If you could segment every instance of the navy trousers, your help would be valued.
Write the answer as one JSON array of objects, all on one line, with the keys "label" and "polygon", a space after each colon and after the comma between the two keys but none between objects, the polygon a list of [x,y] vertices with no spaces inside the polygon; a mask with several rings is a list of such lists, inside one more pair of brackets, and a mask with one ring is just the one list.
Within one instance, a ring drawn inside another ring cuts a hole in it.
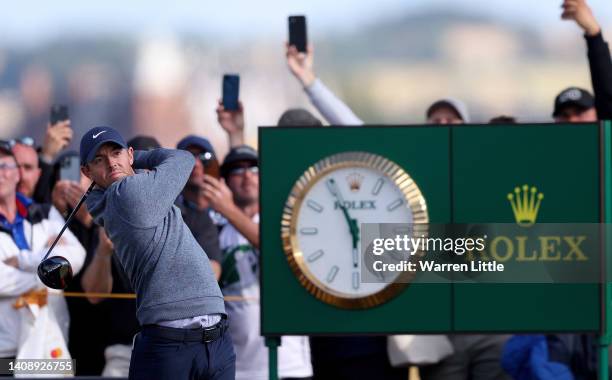
[{"label": "navy trousers", "polygon": [[[235,354],[230,334],[226,333],[226,328],[220,337],[210,342],[198,341],[192,339],[168,338],[159,333],[175,332],[182,329],[175,329],[159,326],[147,326],[142,332],[138,333],[135,339],[129,370],[129,380],[177,380],[190,379],[231,380],[235,379]],[[228,323],[224,319],[221,323]]]}]

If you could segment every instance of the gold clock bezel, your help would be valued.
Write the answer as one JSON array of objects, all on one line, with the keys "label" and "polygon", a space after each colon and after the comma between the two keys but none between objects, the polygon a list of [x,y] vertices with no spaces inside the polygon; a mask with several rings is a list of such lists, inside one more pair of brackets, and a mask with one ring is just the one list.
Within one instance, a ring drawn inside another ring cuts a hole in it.
[{"label": "gold clock bezel", "polygon": [[[392,161],[379,155],[367,152],[344,152],[329,156],[320,160],[308,168],[296,182],[293,187],[284,206],[281,224],[281,233],[283,248],[290,267],[300,283],[314,297],[328,304],[342,308],[351,309],[370,308],[381,304],[393,298],[403,290],[414,276],[414,273],[402,272],[394,282],[388,284],[385,288],[371,295],[358,297],[349,297],[328,287],[322,282],[318,280],[305,264],[303,253],[300,248],[297,237],[297,219],[304,199],[310,188],[330,172],[343,168],[359,167],[377,170],[389,178],[394,185],[398,187],[404,196],[406,203],[412,211],[414,224],[429,224],[429,219],[426,201],[418,186],[404,169]],[[415,233],[422,234],[424,229],[415,229]]]}]

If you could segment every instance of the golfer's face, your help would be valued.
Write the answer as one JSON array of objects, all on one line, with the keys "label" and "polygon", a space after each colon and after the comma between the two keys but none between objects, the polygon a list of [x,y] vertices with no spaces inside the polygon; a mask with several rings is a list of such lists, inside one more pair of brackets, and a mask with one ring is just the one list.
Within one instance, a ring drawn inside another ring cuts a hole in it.
[{"label": "golfer's face", "polygon": [[114,144],[105,144],[99,149],[94,158],[83,170],[83,173],[95,182],[99,186],[106,188],[116,181],[121,180],[122,178],[135,174],[132,168],[133,160],[133,148],[126,149]]}]

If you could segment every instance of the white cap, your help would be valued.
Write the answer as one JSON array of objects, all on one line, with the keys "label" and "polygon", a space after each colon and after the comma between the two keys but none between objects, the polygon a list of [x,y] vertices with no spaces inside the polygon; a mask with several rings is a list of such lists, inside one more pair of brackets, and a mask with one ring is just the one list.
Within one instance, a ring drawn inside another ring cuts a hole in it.
[{"label": "white cap", "polygon": [[454,109],[463,121],[465,123],[469,123],[470,121],[468,109],[465,103],[455,98],[449,97],[448,98],[444,98],[436,101],[429,106],[426,113],[426,117],[429,118],[432,112],[437,108],[441,106],[448,106]]}]

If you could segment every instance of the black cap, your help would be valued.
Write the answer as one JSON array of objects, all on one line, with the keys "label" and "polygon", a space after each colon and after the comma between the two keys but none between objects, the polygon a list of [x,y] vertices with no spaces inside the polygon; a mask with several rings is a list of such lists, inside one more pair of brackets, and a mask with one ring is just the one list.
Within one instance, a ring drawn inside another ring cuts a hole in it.
[{"label": "black cap", "polygon": [[100,127],[95,127],[86,132],[83,136],[80,143],[80,156],[81,164],[84,165],[92,161],[100,147],[104,144],[109,143],[115,143],[123,148],[127,149],[127,145],[120,134],[114,129],[110,127],[102,126]]},{"label": "black cap", "polygon": [[227,177],[227,175],[235,163],[242,161],[248,161],[252,162],[258,166],[258,155],[255,149],[247,145],[242,145],[237,147],[232,148],[225,158],[221,167],[221,174],[223,177]]},{"label": "black cap", "polygon": [[563,109],[569,106],[574,106],[584,110],[594,107],[595,105],[594,97],[586,90],[576,87],[569,87],[558,94],[555,99],[553,117],[557,117],[561,113]]},{"label": "black cap", "polygon": [[127,141],[127,145],[135,150],[139,150],[146,151],[161,148],[161,146],[157,140],[153,137],[144,135],[138,135]]}]

